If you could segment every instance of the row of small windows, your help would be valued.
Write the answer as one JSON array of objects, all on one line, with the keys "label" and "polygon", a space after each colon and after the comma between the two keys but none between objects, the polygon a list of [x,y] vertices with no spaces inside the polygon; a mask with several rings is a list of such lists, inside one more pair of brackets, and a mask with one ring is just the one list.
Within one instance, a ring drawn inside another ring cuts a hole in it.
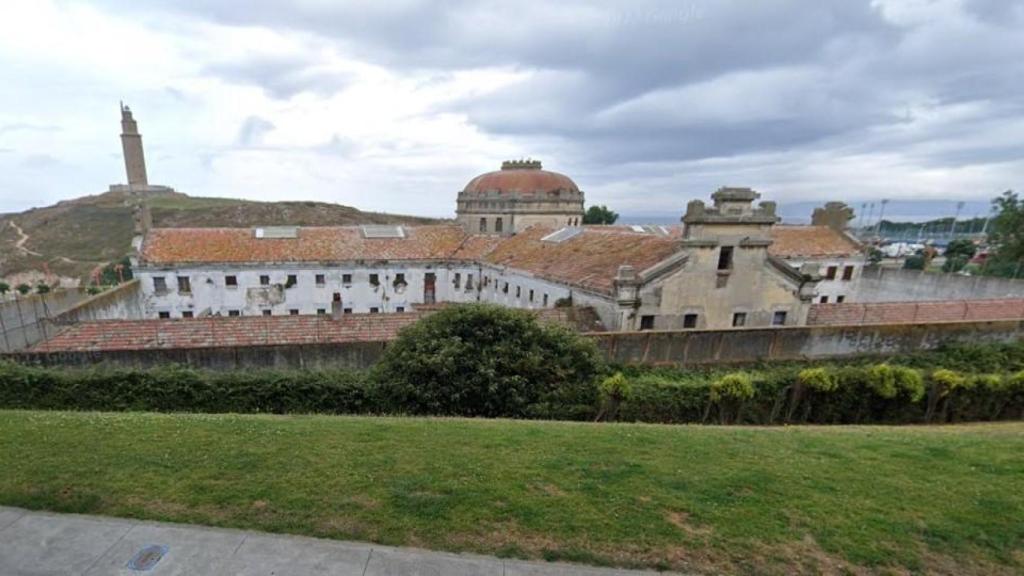
[{"label": "row of small windows", "polygon": [[[243,316],[242,311],[237,309],[229,309],[225,314],[230,317],[238,317]],[[187,319],[194,318],[194,312],[185,310],[181,312],[181,319]],[[171,311],[160,311],[157,318],[164,319],[171,319]],[[273,316],[273,309],[262,309],[260,315],[265,316]],[[300,315],[300,309],[288,309],[288,315],[295,316]],[[318,308],[315,315],[322,316],[327,314],[327,308]],[[380,313],[380,307],[370,307],[367,311],[371,314],[375,314]],[[407,309],[403,306],[398,306],[394,309],[396,313],[404,313]],[[342,314],[353,314],[353,308],[342,308]]]},{"label": "row of small windows", "polygon": [[[824,278],[827,280],[836,280],[838,273],[838,265],[827,266]],[[854,275],[855,267],[851,265],[847,265],[843,269],[841,280],[845,281],[851,281]]]},{"label": "row of small windows", "polygon": [[[191,293],[191,282],[189,276],[176,276],[178,293]],[[153,276],[153,282],[155,293],[168,293],[167,278],[160,276]],[[406,287],[408,283],[404,273],[396,273],[392,283],[395,288]],[[290,274],[285,277],[284,288],[292,288],[300,282],[297,274]],[[235,288],[239,286],[237,275],[225,275],[224,280],[226,288]],[[315,274],[315,283],[317,287],[325,287],[327,283],[325,274]],[[373,286],[380,286],[380,275],[372,272],[368,277],[368,283]],[[260,286],[271,286],[271,275],[259,275],[259,282]],[[342,275],[341,284],[350,286],[353,282],[353,274],[347,273]]]},{"label": "row of small windows", "polygon": [[[493,228],[494,226],[493,232],[498,233],[503,232],[503,218],[497,216],[494,220]],[[488,223],[487,218],[480,218],[479,225],[479,231],[483,233],[488,232]]]},{"label": "row of small windows", "polygon": [[[503,281],[493,280],[494,292],[498,292],[500,287],[500,291],[504,294],[509,294],[511,284],[507,281]],[[515,298],[520,299],[523,297],[523,290],[521,286],[515,286]],[[484,275],[483,280],[482,287],[485,288],[491,285],[493,279]],[[527,300],[531,303],[535,301],[535,293],[534,289],[529,289]],[[549,295],[545,292],[542,296],[542,305],[547,308],[549,301]]]},{"label": "row of small windows", "polygon": [[[837,303],[841,303],[845,302],[845,295],[836,295],[834,302]],[[829,296],[824,295],[819,297],[819,303],[825,304],[829,302]]]},{"label": "row of small windows", "polygon": [[[699,316],[695,313],[688,313],[683,315],[683,329],[692,329],[697,328]],[[655,315],[642,315],[640,321],[640,331],[653,330],[655,326]],[[733,314],[732,323],[732,327],[743,327],[747,325],[748,321],[748,314],[745,312],[737,312]],[[772,326],[785,326],[788,314],[787,311],[774,311],[772,318]]]}]

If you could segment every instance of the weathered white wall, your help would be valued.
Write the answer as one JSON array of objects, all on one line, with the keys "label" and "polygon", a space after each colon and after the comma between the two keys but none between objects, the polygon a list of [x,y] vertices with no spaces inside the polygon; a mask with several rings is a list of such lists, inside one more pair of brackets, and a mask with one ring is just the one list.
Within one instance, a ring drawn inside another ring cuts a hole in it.
[{"label": "weathered white wall", "polygon": [[[489,266],[445,264],[411,264],[388,263],[374,265],[241,268],[184,267],[176,270],[138,269],[137,273],[143,289],[145,314],[152,319],[164,311],[179,319],[186,310],[196,315],[227,315],[234,309],[247,316],[260,315],[268,308],[273,315],[285,315],[296,309],[301,314],[330,313],[334,294],[339,293],[344,307],[355,313],[367,313],[376,307],[380,313],[395,312],[425,303],[425,278],[428,273],[436,274],[435,302],[490,302],[516,308],[536,309],[555,306],[555,302],[574,293],[569,287],[513,271]],[[191,293],[178,293],[178,276],[190,277]],[[602,300],[577,291],[584,303],[610,305],[610,300]],[[153,277],[164,277],[168,290],[163,294],[156,294]],[[227,287],[225,277],[231,275],[237,278],[238,287]],[[405,274],[405,288],[394,285],[398,273]],[[270,286],[260,286],[260,275],[270,275]],[[296,285],[285,287],[289,274],[297,277]],[[377,287],[370,283],[370,274],[377,274],[380,281]],[[326,276],[323,286],[316,283],[317,273]],[[345,274],[351,274],[351,283],[342,282]],[[508,293],[503,290],[507,282],[509,286]]]},{"label": "weathered white wall", "polygon": [[[799,269],[805,264],[812,264],[818,268],[821,279],[816,286],[814,302],[820,302],[822,296],[827,297],[827,303],[835,303],[839,301],[838,297],[842,296],[844,302],[854,302],[858,301],[859,286],[865,263],[864,256],[858,255],[844,258],[804,259],[786,259],[794,268]],[[851,280],[842,280],[843,272],[846,266],[854,266],[854,272]],[[837,266],[837,271],[835,279],[829,280],[825,277],[829,266]]]}]

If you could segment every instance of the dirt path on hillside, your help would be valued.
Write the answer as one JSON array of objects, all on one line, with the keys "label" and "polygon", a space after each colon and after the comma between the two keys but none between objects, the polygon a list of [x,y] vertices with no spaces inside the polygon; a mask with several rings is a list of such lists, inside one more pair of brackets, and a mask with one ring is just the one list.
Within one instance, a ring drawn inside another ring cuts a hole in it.
[{"label": "dirt path on hillside", "polygon": [[31,250],[25,247],[26,242],[30,239],[30,236],[24,232],[22,228],[16,224],[13,220],[8,220],[10,226],[14,228],[19,237],[15,244],[15,248],[22,252],[23,254],[43,257],[43,255],[37,252]]}]

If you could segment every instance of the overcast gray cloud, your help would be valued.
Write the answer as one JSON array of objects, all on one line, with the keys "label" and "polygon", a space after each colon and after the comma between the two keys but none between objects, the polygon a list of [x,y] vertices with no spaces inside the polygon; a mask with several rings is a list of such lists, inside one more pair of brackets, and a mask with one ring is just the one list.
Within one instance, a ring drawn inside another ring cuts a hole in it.
[{"label": "overcast gray cloud", "polygon": [[[0,96],[0,126],[61,126],[57,134],[22,129],[0,132],[9,184],[0,181],[0,213],[33,202],[15,188],[30,179],[44,201],[93,192],[107,183],[38,182],[38,175],[17,174],[24,158],[59,152],[82,173],[119,175],[120,169],[107,157],[91,160],[85,149],[99,141],[116,150],[108,112],[80,104],[130,97],[150,148],[160,152],[161,163],[149,169],[161,182],[197,194],[334,200],[370,209],[450,215],[455,191],[479,171],[495,168],[505,156],[536,156],[579,181],[593,202],[608,203],[625,212],[677,214],[689,198],[704,196],[719,184],[748,184],[783,202],[838,198],[853,201],[891,198],[982,199],[1019,184],[1024,168],[1019,134],[1024,127],[1024,100],[1018,96],[1024,69],[1024,2],[990,0],[739,0],[547,1],[424,0],[275,3],[234,0],[103,1],[91,4],[17,1],[8,19],[11,34],[45,23],[56,40],[0,39],[1,78],[10,89]],[[102,32],[118,34],[123,42],[104,44]],[[75,86],[53,87],[52,77],[64,77]]]}]

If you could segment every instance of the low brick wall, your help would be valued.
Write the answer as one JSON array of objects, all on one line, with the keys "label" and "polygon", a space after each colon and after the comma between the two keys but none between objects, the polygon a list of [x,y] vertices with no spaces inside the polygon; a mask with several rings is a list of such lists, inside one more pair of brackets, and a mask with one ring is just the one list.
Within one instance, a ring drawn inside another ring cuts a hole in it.
[{"label": "low brick wall", "polygon": [[[934,348],[945,342],[1012,342],[1024,338],[1024,320],[1001,320],[915,324],[870,324],[850,326],[807,326],[707,331],[695,330],[591,333],[586,336],[592,338],[608,359],[617,363],[678,366],[753,362],[764,360],[812,359],[849,356],[899,354]],[[169,348],[137,350],[56,352],[30,352],[11,354],[6,357],[22,363],[38,365],[82,366],[105,363],[124,366],[145,367],[168,363],[179,363],[195,367],[224,370],[241,370],[255,368],[367,368],[379,360],[387,345],[385,341],[226,347]]]},{"label": "low brick wall", "polygon": [[839,325],[921,323],[967,321],[1011,320],[1024,319],[1024,299],[994,299],[992,300],[960,300],[905,302],[817,304],[811,306],[807,321],[808,325]]}]

